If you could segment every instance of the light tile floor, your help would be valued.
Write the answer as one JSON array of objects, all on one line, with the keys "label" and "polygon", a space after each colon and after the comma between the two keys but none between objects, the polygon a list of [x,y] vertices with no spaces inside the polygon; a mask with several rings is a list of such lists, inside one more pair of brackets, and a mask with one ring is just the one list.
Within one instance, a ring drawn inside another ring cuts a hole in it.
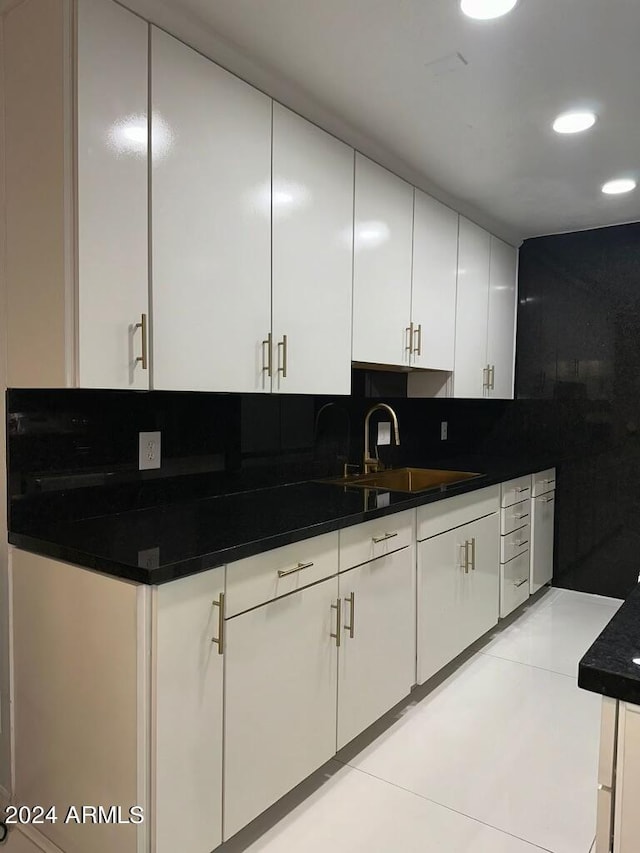
[{"label": "light tile floor", "polygon": [[[538,600],[421,699],[420,690],[389,724],[388,718],[342,752],[319,773],[222,848],[219,853],[432,853],[586,853],[591,849],[595,826],[595,801],[600,699],[576,688],[577,662],[622,602],[565,590],[552,590]],[[34,848],[14,830],[2,850],[11,853],[36,853]]]},{"label": "light tile floor", "polygon": [[595,833],[595,807],[600,698],[576,688],[577,662],[622,602],[555,588],[540,598],[423,698],[408,705],[387,728],[381,728],[374,740],[346,748],[324,771],[311,793],[291,809],[291,801],[276,808],[222,848],[225,853],[507,853],[589,853]]}]

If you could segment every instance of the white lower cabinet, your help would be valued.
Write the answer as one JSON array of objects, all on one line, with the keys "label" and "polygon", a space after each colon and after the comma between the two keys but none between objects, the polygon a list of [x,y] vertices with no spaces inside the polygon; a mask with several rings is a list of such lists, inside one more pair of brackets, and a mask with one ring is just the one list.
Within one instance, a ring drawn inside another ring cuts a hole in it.
[{"label": "white lower cabinet", "polygon": [[208,853],[222,842],[222,763],[223,657],[217,649],[221,623],[220,596],[224,591],[225,568],[221,567],[159,586],[155,599],[155,668],[152,676],[157,698],[154,729],[156,853],[172,853],[178,849],[192,853]]},{"label": "white lower cabinet", "polygon": [[418,647],[417,651],[418,683],[423,683],[456,657],[498,622],[500,516],[495,512],[490,515],[418,543]]},{"label": "white lower cabinet", "polygon": [[530,555],[528,550],[505,563],[501,563],[500,570],[500,617],[504,618],[529,599],[529,585]]},{"label": "white lower cabinet", "polygon": [[339,580],[342,615],[342,634],[338,657],[338,709],[337,748],[341,748],[379,718],[410,692],[415,680],[415,613],[413,547],[406,548],[371,561],[341,574]]},{"label": "white lower cabinet", "polygon": [[336,708],[337,666],[336,643],[338,579],[334,577],[273,601],[227,620],[225,626],[224,838],[228,839],[334,755],[336,748]]},{"label": "white lower cabinet", "polygon": [[552,580],[553,572],[554,530],[555,492],[552,491],[532,498],[531,557],[530,592],[534,593]]}]

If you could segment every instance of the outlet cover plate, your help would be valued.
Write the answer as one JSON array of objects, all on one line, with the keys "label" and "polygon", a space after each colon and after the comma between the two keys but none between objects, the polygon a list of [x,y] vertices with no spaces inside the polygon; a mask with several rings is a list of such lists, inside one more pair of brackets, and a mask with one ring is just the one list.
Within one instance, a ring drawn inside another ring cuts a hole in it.
[{"label": "outlet cover plate", "polygon": [[447,440],[448,434],[448,422],[446,421],[442,421],[441,424],[441,440]]},{"label": "outlet cover plate", "polygon": [[377,439],[377,445],[389,445],[391,442],[391,422],[381,422],[378,424]]},{"label": "outlet cover plate", "polygon": [[155,431],[153,432],[139,432],[139,470],[144,470],[159,469],[161,466],[161,431]]}]

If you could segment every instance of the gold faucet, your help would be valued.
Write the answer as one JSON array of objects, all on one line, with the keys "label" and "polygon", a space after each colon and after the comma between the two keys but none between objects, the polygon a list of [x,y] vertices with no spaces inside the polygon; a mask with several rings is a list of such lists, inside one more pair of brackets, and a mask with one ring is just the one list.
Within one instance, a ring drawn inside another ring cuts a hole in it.
[{"label": "gold faucet", "polygon": [[[395,412],[387,403],[378,403],[369,410],[365,418],[364,425],[364,447],[363,474],[374,473],[382,469],[379,459],[370,457],[369,440],[369,425],[371,416],[375,411],[382,410],[387,411],[391,416],[394,428],[394,435],[396,446],[400,445],[398,420]],[[377,454],[377,442],[376,444],[376,456]]]}]

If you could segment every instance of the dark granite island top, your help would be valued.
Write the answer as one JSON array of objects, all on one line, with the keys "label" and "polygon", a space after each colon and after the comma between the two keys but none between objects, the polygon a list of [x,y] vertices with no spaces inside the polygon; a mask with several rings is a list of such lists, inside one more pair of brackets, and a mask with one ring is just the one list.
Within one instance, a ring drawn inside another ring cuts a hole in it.
[{"label": "dark granite island top", "polygon": [[579,663],[578,684],[583,689],[609,697],[640,705],[640,584],[626,600]]},{"label": "dark granite island top", "polygon": [[460,494],[466,493],[554,466],[548,459],[537,465],[522,461],[477,459],[455,460],[470,464],[465,469],[450,463],[443,468],[483,472],[483,476],[459,484],[414,494],[375,491],[320,482],[304,482],[156,506],[77,520],[42,523],[9,532],[9,542],[25,550],[140,583],[159,584],[261,553],[278,547]]}]

